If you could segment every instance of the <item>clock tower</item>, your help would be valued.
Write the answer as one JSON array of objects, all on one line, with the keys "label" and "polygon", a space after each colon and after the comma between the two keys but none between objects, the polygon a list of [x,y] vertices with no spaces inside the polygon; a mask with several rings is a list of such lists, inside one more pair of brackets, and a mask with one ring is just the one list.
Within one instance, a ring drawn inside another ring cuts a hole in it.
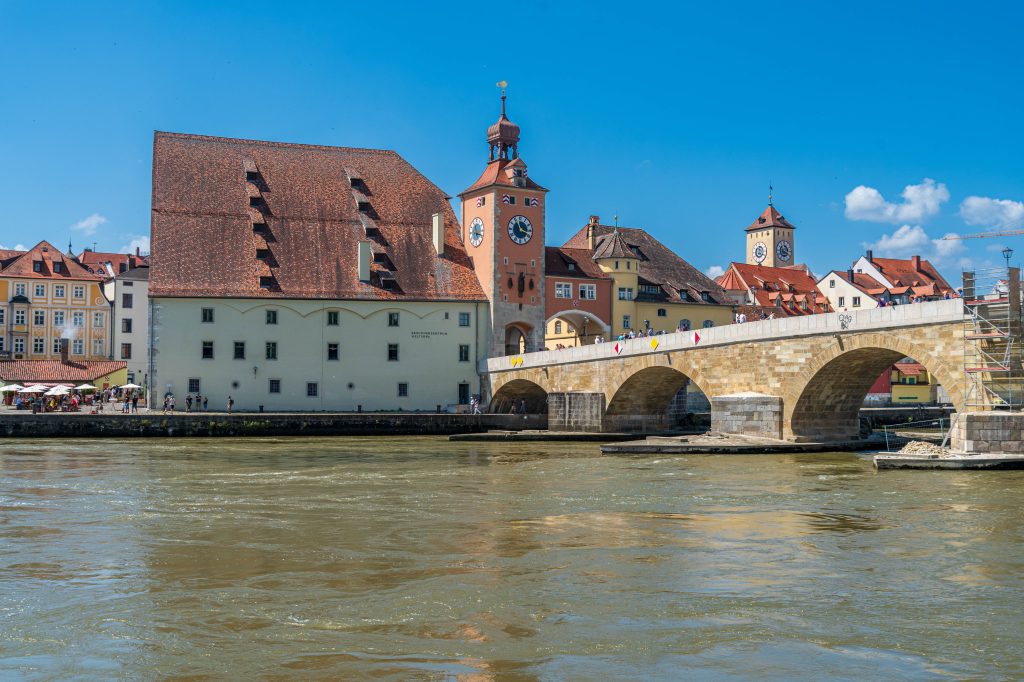
[{"label": "clock tower", "polygon": [[505,83],[501,82],[501,117],[486,131],[489,155],[487,164],[480,178],[461,194],[463,240],[483,289],[490,302],[489,309],[491,334],[490,357],[540,350],[543,345],[545,328],[544,271],[545,204],[547,191],[528,176],[527,166],[518,153],[520,128],[506,117]]},{"label": "clock tower", "polygon": [[746,230],[746,263],[771,267],[785,267],[795,265],[793,232],[796,228],[782,216],[773,205],[771,192],[768,207]]}]

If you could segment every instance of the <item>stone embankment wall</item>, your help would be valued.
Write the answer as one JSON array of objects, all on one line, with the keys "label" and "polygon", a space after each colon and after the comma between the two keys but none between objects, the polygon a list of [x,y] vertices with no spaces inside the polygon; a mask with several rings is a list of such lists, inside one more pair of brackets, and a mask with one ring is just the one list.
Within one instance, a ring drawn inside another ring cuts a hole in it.
[{"label": "stone embankment wall", "polygon": [[307,414],[246,414],[228,415],[107,415],[7,414],[0,417],[0,435],[16,438],[51,437],[101,437],[105,438],[138,437],[243,437],[247,436],[436,435],[483,432],[492,429],[518,430],[547,428],[547,415],[451,414],[415,413]]},{"label": "stone embankment wall", "polygon": [[1011,413],[998,411],[965,413],[958,416],[951,433],[950,446],[953,451],[971,454],[1024,454],[1024,413]]}]

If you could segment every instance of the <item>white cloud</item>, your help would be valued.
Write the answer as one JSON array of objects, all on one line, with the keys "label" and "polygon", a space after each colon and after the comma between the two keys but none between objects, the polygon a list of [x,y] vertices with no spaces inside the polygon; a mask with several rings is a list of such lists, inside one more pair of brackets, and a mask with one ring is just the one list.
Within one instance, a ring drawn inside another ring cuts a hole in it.
[{"label": "white cloud", "polygon": [[27,251],[28,247],[23,244],[19,243],[12,247],[8,247],[0,244],[0,250],[8,250],[23,251]]},{"label": "white cloud", "polygon": [[150,250],[150,237],[143,235],[133,236],[131,241],[126,245],[121,247],[119,251],[121,253],[135,253],[136,247],[144,255],[149,254]]},{"label": "white cloud", "polygon": [[98,227],[108,222],[107,218],[97,213],[94,213],[72,225],[70,229],[78,231],[86,235],[94,235]]},{"label": "white cloud", "polygon": [[960,204],[960,215],[968,225],[984,225],[989,227],[1007,229],[1018,229],[1024,227],[1024,202],[976,196],[969,196]]},{"label": "white cloud", "polygon": [[713,265],[708,268],[705,272],[706,275],[712,279],[716,279],[725,273],[725,269],[717,265]]},{"label": "white cloud", "polygon": [[[920,225],[903,225],[891,234],[885,234],[874,244],[864,244],[865,248],[871,249],[876,256],[905,259],[917,254],[939,268],[957,265],[963,267],[969,266],[971,261],[966,255],[967,250],[962,240],[932,239]],[[959,236],[955,233],[946,233],[943,237]]]},{"label": "white cloud", "polygon": [[863,185],[857,186],[845,196],[845,215],[848,219],[892,223],[911,222],[918,223],[938,213],[942,204],[949,200],[950,194],[944,183],[938,183],[926,177],[920,184],[906,186],[901,195],[904,201],[901,205],[887,201],[877,189]]}]

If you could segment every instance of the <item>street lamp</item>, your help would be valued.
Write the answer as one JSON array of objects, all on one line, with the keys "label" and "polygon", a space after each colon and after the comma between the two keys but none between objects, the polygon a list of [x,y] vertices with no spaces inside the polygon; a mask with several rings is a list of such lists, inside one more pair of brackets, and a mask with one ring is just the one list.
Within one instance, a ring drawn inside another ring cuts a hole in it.
[{"label": "street lamp", "polygon": [[1007,246],[1002,250],[1002,254],[1006,261],[1008,270],[1010,266],[1010,260],[1013,253],[1013,249]]}]

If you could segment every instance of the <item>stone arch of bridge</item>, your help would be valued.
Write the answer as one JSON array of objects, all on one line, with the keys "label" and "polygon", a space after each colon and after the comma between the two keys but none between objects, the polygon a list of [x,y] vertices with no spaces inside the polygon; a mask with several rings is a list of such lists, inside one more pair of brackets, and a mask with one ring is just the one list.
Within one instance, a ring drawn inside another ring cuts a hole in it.
[{"label": "stone arch of bridge", "polygon": [[631,367],[632,371],[625,375],[622,380],[606,389],[606,427],[611,430],[634,430],[638,428],[663,428],[673,425],[666,421],[667,413],[674,398],[685,385],[689,382],[706,395],[711,396],[709,381],[697,367],[679,357],[670,362],[658,361],[659,356],[644,356],[640,367]]},{"label": "stone arch of bridge", "polygon": [[899,360],[908,357],[923,365],[934,379],[945,388],[956,410],[962,412],[965,404],[962,370],[956,367],[953,359],[936,357],[934,352],[913,342],[894,336],[872,334],[865,337],[843,337],[841,348],[837,346],[819,354],[805,365],[799,379],[783,393],[784,435],[799,440],[830,440],[855,438],[859,431],[859,412],[870,387],[886,369]]},{"label": "stone arch of bridge", "polygon": [[541,385],[526,379],[513,379],[499,386],[490,400],[490,413],[508,413],[514,411],[518,412],[523,402],[527,413],[541,413],[546,411],[548,393]]}]

